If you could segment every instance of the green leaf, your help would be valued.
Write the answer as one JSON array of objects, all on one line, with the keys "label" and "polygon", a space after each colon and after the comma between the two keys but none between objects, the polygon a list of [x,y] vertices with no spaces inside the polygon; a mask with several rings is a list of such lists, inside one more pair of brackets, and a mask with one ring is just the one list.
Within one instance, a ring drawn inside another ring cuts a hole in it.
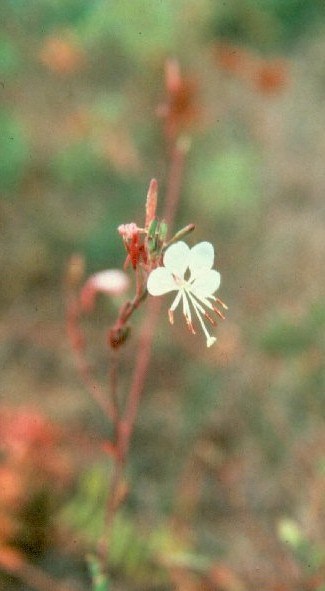
[{"label": "green leaf", "polygon": [[247,146],[241,148],[231,147],[226,151],[210,158],[205,156],[205,160],[199,158],[197,167],[193,167],[192,177],[190,183],[193,206],[207,212],[209,216],[222,211],[232,211],[241,206],[247,207],[255,204],[259,196],[258,185],[258,169],[259,159],[257,153]]}]

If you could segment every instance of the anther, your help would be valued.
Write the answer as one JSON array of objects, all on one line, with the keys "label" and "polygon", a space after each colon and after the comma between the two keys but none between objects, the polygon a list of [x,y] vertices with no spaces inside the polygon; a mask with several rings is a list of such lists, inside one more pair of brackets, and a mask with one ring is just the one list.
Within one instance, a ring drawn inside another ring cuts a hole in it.
[{"label": "anther", "polygon": [[216,302],[217,302],[226,310],[228,310],[229,309],[227,305],[219,298],[216,298]]},{"label": "anther", "polygon": [[186,322],[188,328],[192,334],[196,334],[195,330],[191,322],[185,314],[185,318]]},{"label": "anther", "polygon": [[224,315],[219,309],[214,306],[213,305],[213,309],[218,316],[222,319],[225,320],[225,316]]},{"label": "anther", "polygon": [[217,323],[205,310],[205,313],[204,314],[207,319],[211,324],[211,325],[216,326],[217,324]]}]

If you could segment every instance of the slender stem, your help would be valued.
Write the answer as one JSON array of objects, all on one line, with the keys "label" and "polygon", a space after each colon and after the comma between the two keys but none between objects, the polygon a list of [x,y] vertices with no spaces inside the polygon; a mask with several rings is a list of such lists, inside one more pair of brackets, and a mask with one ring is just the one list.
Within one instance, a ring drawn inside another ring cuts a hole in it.
[{"label": "slender stem", "polygon": [[148,303],[146,314],[146,318],[141,331],[138,346],[138,353],[133,374],[124,417],[123,448],[122,453],[125,458],[128,452],[129,443],[133,430],[137,414],[139,403],[144,386],[151,353],[153,339],[157,321],[161,307],[161,300],[157,299],[151,299]]},{"label": "slender stem", "polygon": [[148,293],[146,289],[140,289],[137,282],[136,294],[132,300],[125,303],[121,308],[119,314],[115,323],[111,330],[114,334],[114,331],[118,332],[126,323],[131,316],[134,312],[139,306],[142,301],[147,297]]},{"label": "slender stem", "polygon": [[[115,423],[116,433],[116,443],[117,455],[114,463],[113,474],[106,508],[105,531],[97,546],[103,565],[107,564],[108,553],[107,542],[110,537],[114,517],[119,506],[123,499],[121,492],[124,471],[130,443],[144,386],[150,360],[154,335],[161,307],[161,300],[153,298],[148,303],[146,317],[143,323],[137,347],[138,352],[123,417],[119,415]],[[171,228],[175,218],[180,195],[181,183],[184,169],[185,157],[189,147],[189,141],[176,141],[172,151],[170,171],[167,187],[167,191],[164,212],[164,218]],[[113,330],[119,330],[147,296],[147,290],[143,288],[139,269],[137,271],[137,284],[135,297],[122,308]],[[111,376],[113,391],[116,387],[116,375]]]},{"label": "slender stem", "polygon": [[78,301],[73,293],[67,294],[67,302],[66,321],[68,336],[70,340],[72,350],[74,354],[79,374],[90,396],[96,403],[110,420],[114,420],[115,414],[114,407],[111,400],[107,400],[101,385],[92,375],[91,369],[85,357],[85,338],[80,325],[80,313]]},{"label": "slender stem", "polygon": [[[109,543],[112,539],[112,529],[114,518],[119,507],[123,500],[124,496],[122,490],[122,486],[124,470],[124,458],[119,454],[118,454],[113,464],[113,471],[110,483],[108,499],[107,499],[103,533],[98,542],[97,547],[98,554],[101,561],[103,570],[107,569],[107,564],[109,560],[110,551],[110,547]],[[121,447],[119,443],[120,439],[120,427],[121,423],[119,420],[117,427],[116,448]]]},{"label": "slender stem", "polygon": [[[132,379],[124,416],[123,445],[122,453],[124,458],[127,455],[141,397],[150,360],[152,344],[156,326],[161,308],[161,300],[151,299],[148,303],[147,312],[140,336],[138,346],[138,353]],[[180,196],[181,183],[184,170],[185,157],[189,147],[189,141],[182,141],[178,140],[173,148],[164,212],[164,217],[171,228],[174,221]]]},{"label": "slender stem", "polygon": [[[129,426],[129,432],[128,437],[130,438],[133,428],[139,402],[144,385],[146,373],[149,364],[150,358],[151,347],[156,325],[160,310],[160,300],[151,299],[148,304],[147,314],[140,337],[140,341],[138,347],[138,355],[133,375],[129,397],[125,415],[125,421]],[[185,158],[189,146],[189,142],[178,140],[172,150],[171,163],[169,176],[163,217],[171,228],[174,221],[180,196],[181,183],[184,170]]]},{"label": "slender stem", "polygon": [[181,184],[183,176],[185,161],[190,145],[190,142],[188,138],[179,138],[176,142],[172,149],[170,174],[168,179],[166,196],[163,217],[169,226],[172,226],[175,219],[180,194]]},{"label": "slender stem", "polygon": [[119,358],[119,354],[118,350],[113,350],[111,354],[109,374],[110,392],[110,396],[113,414],[113,423],[117,425],[120,417],[120,405],[118,395],[118,372]]}]

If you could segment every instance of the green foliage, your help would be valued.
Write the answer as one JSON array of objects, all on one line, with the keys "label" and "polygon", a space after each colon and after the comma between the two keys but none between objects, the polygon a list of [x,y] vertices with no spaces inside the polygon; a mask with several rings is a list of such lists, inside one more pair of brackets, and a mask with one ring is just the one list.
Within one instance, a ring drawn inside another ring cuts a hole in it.
[{"label": "green foliage", "polygon": [[270,51],[280,48],[294,45],[301,38],[314,26],[321,22],[325,15],[324,1],[320,0],[315,0],[311,2],[305,2],[301,0],[266,0],[259,2],[252,0],[229,0],[228,2],[216,3],[210,31],[217,39],[224,38],[236,43],[249,44],[265,51],[266,47]]},{"label": "green foliage", "polygon": [[[113,573],[121,572],[126,577],[139,582],[149,580],[154,576],[156,581],[163,581],[165,576],[158,564],[160,559],[164,558],[177,566],[185,566],[198,570],[203,570],[209,566],[209,561],[191,552],[186,544],[167,526],[163,524],[149,531],[141,530],[135,520],[125,510],[119,512],[115,517],[107,542],[109,549],[109,571]],[[80,482],[77,494],[63,510],[60,517],[63,522],[79,534],[89,548],[96,548],[96,544],[104,531],[105,502],[107,497],[107,468],[102,465],[98,464],[86,472]],[[88,559],[95,584],[94,591],[106,591],[108,582],[100,571],[100,566],[94,557]]]},{"label": "green foliage", "polygon": [[152,51],[160,47],[165,50],[170,47],[176,35],[177,28],[175,20],[175,14],[178,5],[170,0],[160,3],[141,0],[131,4],[126,0],[118,2],[99,2],[93,5],[93,10],[86,17],[79,27],[79,33],[86,43],[115,41],[122,45],[129,56],[136,54],[138,58],[149,56]]},{"label": "green foliage", "polygon": [[289,545],[296,557],[308,572],[316,572],[324,564],[325,556],[325,546],[310,541],[296,521],[284,517],[278,524],[278,535],[282,542]]},{"label": "green foliage", "polygon": [[5,36],[0,36],[0,62],[1,82],[6,86],[7,80],[13,78],[20,70],[22,62],[20,54],[18,48],[13,40]]},{"label": "green foliage", "polygon": [[296,321],[289,319],[288,316],[283,314],[271,319],[264,331],[260,336],[260,344],[262,349],[271,355],[292,356],[296,355],[305,351],[317,341],[317,337],[321,336],[325,321],[325,307],[320,303],[312,307],[308,315],[303,318]]},{"label": "green foliage", "polygon": [[[101,465],[97,465],[85,473],[81,481],[77,495],[63,511],[62,516],[63,521],[77,531],[90,547],[94,547],[103,533],[106,496],[107,498],[107,469]],[[152,571],[153,550],[156,544],[156,538],[154,544],[150,536],[141,533],[135,523],[124,511],[116,516],[108,542],[109,546],[110,570],[123,572],[128,577],[143,579]]]},{"label": "green foliage", "polygon": [[73,188],[77,190],[85,189],[87,186],[96,189],[98,185],[102,186],[108,179],[107,167],[100,160],[88,142],[78,142],[69,145],[57,153],[53,159],[53,172],[57,180],[62,183],[68,188]]},{"label": "green foliage", "polygon": [[236,208],[246,207],[254,207],[258,198],[258,167],[259,159],[257,154],[252,148],[246,147],[241,149],[234,146],[225,151],[199,161],[196,169],[192,171],[191,191],[193,202],[193,206],[209,213],[209,215],[231,212]]},{"label": "green foliage", "polygon": [[[81,41],[88,47],[107,47],[121,55],[124,64],[131,60],[132,66],[137,69],[145,63],[156,62],[156,60],[172,54],[182,55],[190,40],[205,22],[205,18],[209,13],[209,0],[179,0],[175,2],[171,0],[157,1],[139,0],[131,3],[127,0],[119,0],[119,2],[112,2],[103,0],[93,4],[92,9],[83,19],[77,29]],[[194,28],[189,21],[192,13],[201,15]]]},{"label": "green foliage", "polygon": [[0,111],[0,127],[1,131],[0,140],[0,184],[3,191],[13,191],[17,189],[24,174],[27,163],[29,152],[29,147],[27,138],[22,124],[13,116],[4,109]]},{"label": "green foliage", "polygon": [[91,9],[91,3],[87,0],[30,0],[27,2],[24,0],[3,0],[2,7],[11,18],[19,18],[20,25],[25,26],[36,35],[42,35],[50,32],[59,27],[76,26],[77,22]]},{"label": "green foliage", "polygon": [[261,337],[261,346],[264,351],[272,355],[284,355],[288,356],[295,355],[304,351],[313,343],[313,333],[309,326],[294,323],[284,316],[270,321],[269,325]]}]

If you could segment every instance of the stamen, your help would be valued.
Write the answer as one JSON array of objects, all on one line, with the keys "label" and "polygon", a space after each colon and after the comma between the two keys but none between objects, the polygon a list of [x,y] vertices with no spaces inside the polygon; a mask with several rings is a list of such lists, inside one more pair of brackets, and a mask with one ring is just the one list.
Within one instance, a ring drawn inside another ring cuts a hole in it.
[{"label": "stamen", "polygon": [[186,295],[187,294],[183,291],[182,290],[183,306],[183,312],[186,322],[187,326],[192,334],[196,334],[191,320],[191,313],[188,301]]},{"label": "stamen", "polygon": [[213,306],[213,309],[218,316],[222,319],[225,320],[225,316],[224,315],[217,307]]},{"label": "stamen", "polygon": [[169,321],[172,326],[174,323],[174,315],[172,310],[170,308],[168,311]]},{"label": "stamen", "polygon": [[208,321],[214,326],[218,325],[217,324],[217,323],[205,310],[205,313],[204,314]]},{"label": "stamen", "polygon": [[216,298],[216,301],[226,310],[228,310],[229,309],[227,305],[219,298]]},{"label": "stamen", "polygon": [[185,316],[187,326],[192,334],[196,334],[196,332],[191,321]]},{"label": "stamen", "polygon": [[205,314],[205,310],[202,305],[201,305],[199,301],[197,301],[197,296],[195,296],[192,292],[188,291],[187,292],[189,297],[194,307],[194,303],[196,305],[199,311],[203,314]]},{"label": "stamen", "polygon": [[[200,313],[199,308],[202,308],[195,300],[190,292],[187,292],[188,295],[191,301],[194,308],[194,310],[200,323],[207,340],[207,347],[210,347],[216,340],[216,338],[211,336],[208,332]],[[205,313],[204,309],[203,309],[203,313]]]},{"label": "stamen", "polygon": [[199,302],[200,302],[206,306],[208,308],[213,311],[214,310],[213,306],[207,298],[198,296],[192,292],[191,293],[192,297],[194,298],[201,312],[204,314],[205,312],[204,308],[203,308]]}]

